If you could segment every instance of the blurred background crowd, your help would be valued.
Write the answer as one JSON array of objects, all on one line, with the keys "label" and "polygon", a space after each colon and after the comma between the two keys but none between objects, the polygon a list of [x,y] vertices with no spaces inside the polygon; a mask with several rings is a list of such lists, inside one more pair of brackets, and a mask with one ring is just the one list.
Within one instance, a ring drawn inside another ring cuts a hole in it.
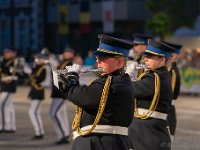
[{"label": "blurred background crowd", "polygon": [[25,61],[30,64],[34,61],[34,55],[41,51],[43,48],[47,48],[52,57],[57,57],[57,59],[66,47],[70,47],[76,51],[76,61],[86,67],[90,68],[95,66],[95,58],[92,57],[92,53],[98,44],[98,39],[96,38],[99,33],[105,33],[112,36],[132,41],[133,41],[133,33],[141,33],[153,35],[155,38],[183,45],[178,64],[181,69],[182,83],[181,91],[184,93],[200,94],[200,15],[200,0],[195,0],[191,1],[185,0],[164,0],[160,1],[154,0],[0,0],[0,53],[2,54],[5,48],[9,47],[15,50],[19,59],[23,63]]}]

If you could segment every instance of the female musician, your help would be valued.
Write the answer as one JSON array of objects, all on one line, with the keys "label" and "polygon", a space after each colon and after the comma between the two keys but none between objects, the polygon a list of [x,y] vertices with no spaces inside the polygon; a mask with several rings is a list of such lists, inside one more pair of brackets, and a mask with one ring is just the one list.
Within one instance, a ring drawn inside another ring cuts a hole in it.
[{"label": "female musician", "polygon": [[169,58],[171,57],[171,52],[173,49],[162,43],[154,41],[150,41],[150,42],[143,54],[144,58],[144,61],[148,71],[147,71],[139,76],[137,81],[132,82],[135,93],[135,103],[134,118],[130,127],[129,128],[129,135],[134,145],[135,149],[142,150],[170,150],[171,145],[169,133],[167,127],[167,115],[170,109],[172,97],[172,93],[170,76],[166,66],[167,66]]}]

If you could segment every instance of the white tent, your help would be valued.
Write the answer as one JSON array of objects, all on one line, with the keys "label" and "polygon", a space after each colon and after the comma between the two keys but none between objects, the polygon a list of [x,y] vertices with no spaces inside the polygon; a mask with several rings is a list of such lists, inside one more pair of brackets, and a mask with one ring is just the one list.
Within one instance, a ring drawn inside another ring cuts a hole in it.
[{"label": "white tent", "polygon": [[193,28],[183,27],[180,28],[175,31],[173,37],[169,38],[168,41],[171,42],[180,44],[191,49],[198,48],[200,48],[200,15],[199,15],[196,20],[195,24]]},{"label": "white tent", "polygon": [[191,37],[173,37],[167,40],[167,41],[183,45],[185,47],[192,48],[190,49],[200,48],[200,36],[195,36]]}]

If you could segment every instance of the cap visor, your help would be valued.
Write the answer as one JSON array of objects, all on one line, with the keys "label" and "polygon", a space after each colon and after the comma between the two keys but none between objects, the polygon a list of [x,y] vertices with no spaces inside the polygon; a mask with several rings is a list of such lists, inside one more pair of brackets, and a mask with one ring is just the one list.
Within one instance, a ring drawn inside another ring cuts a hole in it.
[{"label": "cap visor", "polygon": [[145,56],[159,56],[159,55],[147,52],[143,52],[142,55]]},{"label": "cap visor", "polygon": [[93,54],[95,56],[103,56],[112,57],[119,56],[121,55],[112,54],[104,52],[98,51],[94,51]]}]

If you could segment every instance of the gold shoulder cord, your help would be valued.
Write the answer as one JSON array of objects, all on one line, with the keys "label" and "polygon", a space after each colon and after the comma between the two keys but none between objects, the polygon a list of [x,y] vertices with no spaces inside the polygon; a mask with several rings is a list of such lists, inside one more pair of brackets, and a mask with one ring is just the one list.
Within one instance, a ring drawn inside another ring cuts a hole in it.
[{"label": "gold shoulder cord", "polygon": [[68,66],[66,65],[70,62],[69,61],[65,61],[59,68],[60,69],[64,69],[66,67],[64,66]]},{"label": "gold shoulder cord", "polygon": [[111,82],[112,78],[112,76],[108,76],[105,83],[102,93],[100,102],[98,111],[95,119],[91,128],[85,130],[81,130],[80,126],[81,118],[83,110],[82,108],[78,107],[77,108],[73,123],[72,124],[72,129],[76,130],[77,131],[79,135],[84,136],[90,134],[95,128],[98,124],[101,118],[104,111],[104,109],[106,105],[109,92]]},{"label": "gold shoulder cord", "polygon": [[139,69],[138,72],[138,79],[140,76],[141,75],[145,72],[145,69]]},{"label": "gold shoulder cord", "polygon": [[[135,107],[134,116],[135,118],[144,119],[148,119],[155,110],[157,106],[160,94],[160,79],[157,73],[155,72],[154,71],[155,79],[155,90],[152,102],[151,103],[151,104],[147,113],[139,114],[138,111],[137,105],[137,101],[135,98]],[[138,80],[141,80],[144,75],[146,74],[145,73],[141,74],[138,78]]]},{"label": "gold shoulder cord", "polygon": [[[9,67],[14,61],[14,59],[9,60],[6,64],[6,67]],[[12,82],[14,80],[12,79],[8,81],[4,81],[4,83],[8,84]],[[15,76],[16,72],[15,70],[14,70],[11,75],[11,76]],[[6,74],[2,73],[2,77],[5,77],[9,75]],[[14,66],[15,67],[16,67],[15,63]]]},{"label": "gold shoulder cord", "polygon": [[12,62],[13,64],[14,60],[15,59],[13,59],[9,60],[6,64],[6,67],[9,67]]},{"label": "gold shoulder cord", "polygon": [[172,71],[172,77],[171,81],[172,89],[172,93],[174,93],[175,86],[176,82],[176,73],[174,69],[170,70]]},{"label": "gold shoulder cord", "polygon": [[[35,83],[35,81],[34,79],[31,83],[31,84],[36,90],[40,90],[44,89],[44,87]],[[44,68],[45,70],[45,66],[42,66],[36,73],[37,78],[39,76],[43,70]]]}]

